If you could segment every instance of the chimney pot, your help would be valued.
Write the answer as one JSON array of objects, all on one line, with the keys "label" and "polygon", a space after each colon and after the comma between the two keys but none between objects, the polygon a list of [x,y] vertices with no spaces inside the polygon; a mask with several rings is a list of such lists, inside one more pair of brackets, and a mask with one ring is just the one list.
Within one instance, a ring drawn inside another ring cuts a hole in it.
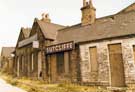
[{"label": "chimney pot", "polygon": [[42,21],[50,23],[51,21],[50,17],[49,19],[49,14],[47,14],[43,13],[42,16],[42,20],[41,18]]}]

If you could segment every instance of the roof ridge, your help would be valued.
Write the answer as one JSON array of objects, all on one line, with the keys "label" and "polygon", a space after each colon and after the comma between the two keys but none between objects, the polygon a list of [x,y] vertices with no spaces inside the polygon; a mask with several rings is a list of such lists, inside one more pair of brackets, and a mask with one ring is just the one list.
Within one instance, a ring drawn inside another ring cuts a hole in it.
[{"label": "roof ridge", "polygon": [[117,14],[124,13],[126,9],[130,8],[132,6],[135,4],[135,2],[132,3],[123,9],[118,12]]},{"label": "roof ridge", "polygon": [[[135,4],[135,2],[129,5],[125,8],[121,10],[116,13],[109,15],[103,16],[95,19],[97,20],[105,18],[110,18],[116,16],[116,15],[125,13],[127,12],[122,12],[127,9],[131,6]],[[129,12],[131,12],[130,10]]]},{"label": "roof ridge", "polygon": [[68,29],[79,26],[80,25],[82,24],[80,23],[74,25],[68,26],[57,31],[60,31]]},{"label": "roof ridge", "polygon": [[57,25],[58,26],[63,26],[64,28],[64,25],[54,23],[50,22],[50,23],[49,22],[45,22],[41,20],[39,20],[37,21],[43,22],[49,24]]},{"label": "roof ridge", "polygon": [[[135,4],[135,2],[129,5],[125,8],[114,14],[105,16],[98,18],[95,19],[98,20],[106,18],[111,18],[119,14],[123,13],[124,10],[129,8],[131,6]],[[64,28],[59,30],[59,31],[72,28],[77,26],[82,23],[80,23],[70,26],[68,26]],[[125,11],[125,13],[126,13],[126,12]]]},{"label": "roof ridge", "polygon": [[12,46],[13,47],[11,47],[5,46],[1,48],[16,48]]}]

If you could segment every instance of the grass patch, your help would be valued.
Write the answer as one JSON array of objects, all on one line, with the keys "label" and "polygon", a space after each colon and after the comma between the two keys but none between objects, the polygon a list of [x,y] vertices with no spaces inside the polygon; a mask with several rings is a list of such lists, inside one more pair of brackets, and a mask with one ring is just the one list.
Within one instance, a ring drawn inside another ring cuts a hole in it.
[{"label": "grass patch", "polygon": [[25,78],[20,78],[22,79],[18,78],[14,78],[11,76],[3,74],[0,74],[1,75],[1,79],[2,78],[8,82],[9,83],[13,85],[21,88],[27,91],[28,92],[109,92],[111,91],[107,91],[107,89],[95,86],[87,87],[89,86],[82,86],[69,83],[53,84],[46,84],[44,81],[32,80]]},{"label": "grass patch", "polygon": [[19,87],[26,90],[28,92],[97,92],[96,89],[97,91],[97,87],[92,87],[82,86],[76,85],[69,83],[65,84],[67,83],[59,84],[44,84],[46,83],[42,81],[34,80],[35,81],[25,78],[20,78],[22,79],[13,78],[12,76],[6,75],[2,75],[1,77],[5,80],[12,85]]}]

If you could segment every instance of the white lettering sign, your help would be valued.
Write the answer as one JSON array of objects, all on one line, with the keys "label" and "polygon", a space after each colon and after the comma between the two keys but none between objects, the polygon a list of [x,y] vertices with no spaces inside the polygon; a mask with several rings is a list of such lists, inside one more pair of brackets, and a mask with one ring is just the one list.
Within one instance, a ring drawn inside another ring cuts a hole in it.
[{"label": "white lettering sign", "polygon": [[56,45],[50,46],[46,48],[46,53],[49,54],[63,51],[72,50],[74,46],[73,43],[74,42],[66,42],[68,43],[64,43]]}]

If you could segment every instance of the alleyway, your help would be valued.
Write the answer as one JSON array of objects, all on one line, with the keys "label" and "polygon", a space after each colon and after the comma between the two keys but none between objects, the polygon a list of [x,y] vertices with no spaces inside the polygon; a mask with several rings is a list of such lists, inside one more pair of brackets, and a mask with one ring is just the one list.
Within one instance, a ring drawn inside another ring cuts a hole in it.
[{"label": "alleyway", "polygon": [[2,79],[0,79],[0,92],[27,92],[23,90],[22,89],[18,88],[6,83],[7,82]]}]

